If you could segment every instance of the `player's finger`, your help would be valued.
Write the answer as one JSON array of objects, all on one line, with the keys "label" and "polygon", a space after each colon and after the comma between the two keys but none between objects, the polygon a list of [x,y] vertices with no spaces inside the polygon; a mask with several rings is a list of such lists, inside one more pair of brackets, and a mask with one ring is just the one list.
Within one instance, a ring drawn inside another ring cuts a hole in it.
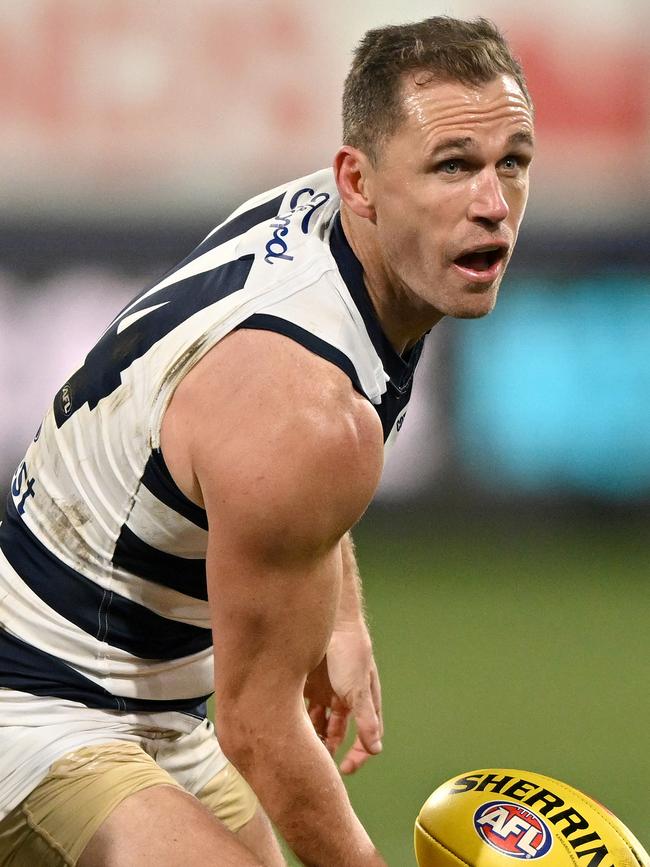
[{"label": "player's finger", "polygon": [[378,673],[376,668],[372,669],[370,677],[370,686],[373,703],[379,722],[379,732],[380,738],[382,737],[384,732],[382,708],[382,702],[381,687]]},{"label": "player's finger", "polygon": [[340,764],[341,773],[347,775],[355,773],[373,755],[367,751],[358,737]]},{"label": "player's finger", "polygon": [[375,707],[370,686],[367,689],[358,693],[353,705],[353,712],[357,728],[358,738],[366,752],[371,755],[378,754],[382,749],[381,737],[382,733],[381,718]]},{"label": "player's finger", "polygon": [[350,715],[350,710],[336,695],[333,699],[327,726],[327,748],[333,753],[338,749],[345,738],[347,732]]}]

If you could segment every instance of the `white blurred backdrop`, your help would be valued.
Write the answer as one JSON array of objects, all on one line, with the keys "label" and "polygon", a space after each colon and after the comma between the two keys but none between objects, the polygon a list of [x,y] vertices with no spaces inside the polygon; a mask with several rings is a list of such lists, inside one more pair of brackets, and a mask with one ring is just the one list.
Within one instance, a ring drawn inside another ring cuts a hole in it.
[{"label": "white blurred backdrop", "polygon": [[[387,498],[460,487],[466,490],[557,493],[645,503],[650,497],[650,418],[647,409],[647,359],[639,355],[650,325],[637,311],[650,304],[650,62],[649,58],[650,6],[645,0],[548,0],[543,6],[499,0],[440,2],[382,0],[320,3],[311,0],[39,0],[5,0],[0,6],[0,201],[0,482],[4,486],[50,399],[124,300],[188,252],[212,227],[247,196],[329,163],[340,139],[339,97],[354,45],[367,28],[439,14],[492,17],[524,62],[537,110],[538,145],[529,214],[495,317],[473,325],[443,323],[434,333],[401,441],[381,492]],[[623,472],[614,461],[609,479],[572,482],[543,460],[535,439],[541,422],[552,428],[554,448],[566,450],[575,428],[576,384],[573,368],[576,357],[584,370],[596,425],[604,425],[597,447],[622,452]],[[589,358],[613,352],[623,369],[637,372],[613,384],[629,408],[626,424],[637,432],[628,445],[606,422],[616,410],[611,382]],[[519,315],[540,325],[527,331],[528,353],[516,354],[498,326],[498,317],[516,330]],[[585,310],[571,301],[594,279],[596,306],[591,329],[583,329]],[[547,336],[564,327],[577,356],[564,352],[562,364]],[[530,388],[527,364],[554,371],[545,389]],[[517,390],[502,379],[510,363],[523,374]],[[629,488],[632,464],[641,482]],[[519,432],[505,447],[503,430]],[[479,363],[482,393],[473,388]],[[481,401],[497,409],[484,417]]]}]

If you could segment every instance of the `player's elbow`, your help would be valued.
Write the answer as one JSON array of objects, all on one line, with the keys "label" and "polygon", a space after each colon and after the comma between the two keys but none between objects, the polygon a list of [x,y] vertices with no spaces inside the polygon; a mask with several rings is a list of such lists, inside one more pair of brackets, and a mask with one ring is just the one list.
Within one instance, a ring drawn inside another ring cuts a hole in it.
[{"label": "player's elbow", "polygon": [[252,712],[248,704],[235,698],[215,702],[215,727],[218,741],[225,756],[247,778],[258,761],[260,755],[268,754],[271,745],[273,725],[265,719],[264,711]]},{"label": "player's elbow", "polygon": [[270,697],[265,701],[254,702],[255,708],[244,698],[221,698],[217,697],[215,715],[215,725],[217,737],[223,753],[245,778],[252,779],[261,766],[269,761],[270,757],[283,755],[291,742],[293,733],[300,724],[300,719],[292,719],[292,714],[279,711]]},{"label": "player's elbow", "polygon": [[215,727],[218,741],[225,757],[243,773],[251,763],[254,750],[254,742],[255,734],[249,721],[243,716],[236,702],[220,702],[215,714]]}]

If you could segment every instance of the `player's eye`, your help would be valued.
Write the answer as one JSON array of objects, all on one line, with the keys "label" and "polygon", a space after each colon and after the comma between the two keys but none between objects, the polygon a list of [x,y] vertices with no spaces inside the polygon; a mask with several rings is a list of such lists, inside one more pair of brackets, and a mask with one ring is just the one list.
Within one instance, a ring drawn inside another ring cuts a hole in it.
[{"label": "player's eye", "polygon": [[530,162],[530,158],[525,155],[510,154],[501,161],[501,170],[510,175],[516,175],[527,167]]},{"label": "player's eye", "polygon": [[463,161],[458,159],[449,159],[441,162],[436,166],[437,171],[443,174],[450,175],[456,175],[463,169]]}]

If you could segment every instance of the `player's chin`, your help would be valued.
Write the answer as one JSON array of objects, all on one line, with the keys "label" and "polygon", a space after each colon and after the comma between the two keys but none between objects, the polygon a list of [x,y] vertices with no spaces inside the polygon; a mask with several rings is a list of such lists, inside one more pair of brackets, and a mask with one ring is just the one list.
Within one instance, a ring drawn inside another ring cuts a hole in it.
[{"label": "player's chin", "polygon": [[496,305],[498,293],[498,288],[494,287],[491,292],[483,287],[481,292],[467,292],[457,303],[450,305],[451,309],[446,314],[458,319],[476,319],[481,318],[491,313]]},{"label": "player's chin", "polygon": [[465,278],[458,280],[458,274],[454,274],[453,279],[448,282],[444,315],[459,319],[476,319],[488,315],[496,305],[501,278],[501,274],[495,275],[494,279],[489,281],[485,279],[475,280]]}]

